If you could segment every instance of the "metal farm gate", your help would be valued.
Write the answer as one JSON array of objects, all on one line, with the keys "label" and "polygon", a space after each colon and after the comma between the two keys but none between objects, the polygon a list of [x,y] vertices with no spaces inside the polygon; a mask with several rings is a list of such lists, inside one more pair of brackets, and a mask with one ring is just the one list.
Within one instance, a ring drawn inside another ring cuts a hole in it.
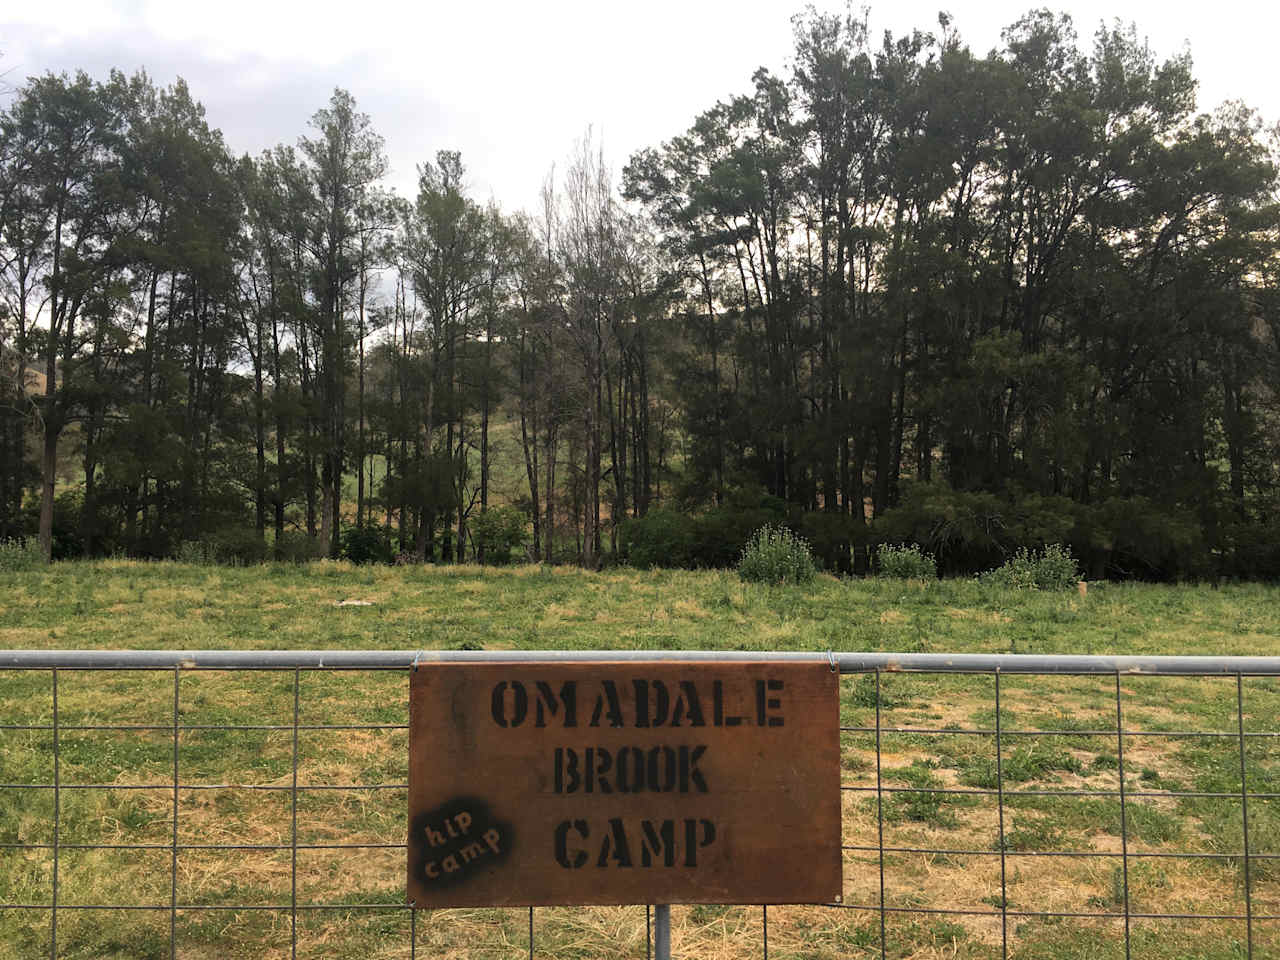
[{"label": "metal farm gate", "polygon": [[[405,736],[406,702],[385,702],[377,719],[330,715],[350,678],[399,675],[437,662],[552,662],[820,660],[842,676],[842,792],[846,809],[844,898],[824,908],[875,918],[833,952],[853,956],[901,954],[890,929],[901,920],[988,924],[990,948],[1008,958],[1038,934],[1024,924],[1100,923],[1128,959],[1156,937],[1181,938],[1210,924],[1229,933],[1241,957],[1280,956],[1280,845],[1278,792],[1269,789],[1280,720],[1274,717],[1278,657],[1141,657],[847,653],[339,651],[0,651],[0,855],[40,867],[24,887],[6,886],[0,915],[20,915],[25,946],[12,955],[65,956],[69,915],[149,917],[150,945],[113,955],[184,956],[188,917],[269,914],[281,922],[275,932],[281,955],[299,956],[299,932],[309,915],[392,916],[406,957],[433,955],[426,934],[431,925],[450,922],[403,903],[403,870],[390,874],[402,893],[317,899],[300,888],[299,859],[323,851],[340,857],[368,850],[403,858],[405,825],[394,816],[408,786],[399,778],[317,783],[299,774],[309,739]],[[284,827],[275,841],[249,842],[242,836],[195,835],[183,827],[199,806],[230,795],[273,798]],[[83,866],[77,859],[96,850],[151,856],[156,883],[105,902],[80,899],[70,885]],[[271,856],[277,870],[256,889],[227,888],[206,901],[182,889],[179,864],[187,857]],[[197,740],[210,731],[249,739],[275,737],[287,766],[258,777],[252,763],[233,778],[206,779]],[[202,695],[206,716],[190,708],[198,676],[211,675],[269,679],[286,706],[270,723],[248,723],[214,694]],[[333,795],[386,798],[390,815],[356,837],[300,834],[299,814]],[[1020,894],[1018,884],[1085,858],[1102,862],[1111,886],[1068,909]],[[959,863],[990,871],[984,902],[958,905],[916,894],[923,881],[895,877],[902,865]],[[143,838],[86,835],[78,794],[150,796]],[[1136,903],[1132,894],[1153,862],[1224,870],[1211,909],[1187,909],[1196,894],[1171,890]],[[144,723],[102,720],[91,693],[96,682],[143,682],[155,708]],[[1072,849],[1050,803],[1075,801],[1087,815],[1119,821],[1103,848]],[[927,841],[957,821],[952,809],[977,813],[995,842],[956,846]],[[1182,830],[1153,831],[1190,807],[1219,831],[1198,849],[1170,849],[1170,837],[1194,838]],[[78,781],[70,752],[97,735],[114,776]],[[670,908],[646,908],[645,956],[670,956]],[[1163,744],[1177,744],[1199,773],[1187,783],[1156,770]],[[524,943],[506,943],[513,955],[546,956],[529,907]],[[949,698],[958,690],[986,704],[978,715],[948,716]],[[941,748],[970,766],[959,781],[929,760]],[[768,957],[770,908],[761,908],[752,952]],[[163,752],[131,760],[130,737],[143,737]],[[199,957],[217,955],[217,932],[205,930],[200,941]],[[1027,787],[1055,764],[1065,782]],[[1089,765],[1057,743],[1091,744]],[[1010,698],[1040,723],[1011,722]],[[894,754],[915,757],[908,767],[883,762]],[[336,679],[312,699],[312,679]]]}]

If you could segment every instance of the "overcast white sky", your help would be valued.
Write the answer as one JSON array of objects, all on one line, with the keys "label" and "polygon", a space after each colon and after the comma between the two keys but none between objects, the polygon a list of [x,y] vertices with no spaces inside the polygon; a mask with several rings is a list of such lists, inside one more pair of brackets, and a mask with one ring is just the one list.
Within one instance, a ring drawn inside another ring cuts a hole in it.
[{"label": "overcast white sky", "polygon": [[[257,152],[278,142],[294,143],[337,85],[349,89],[387,142],[392,184],[403,195],[415,192],[415,165],[441,149],[460,149],[477,199],[496,198],[506,209],[531,208],[550,164],[561,163],[590,124],[616,171],[636,149],[658,143],[687,128],[694,115],[723,97],[747,90],[755,66],[784,70],[791,45],[790,17],[803,6],[800,0],[634,0],[624,4],[608,0],[353,2],[276,3],[271,0],[28,0],[0,15],[0,68],[15,85],[28,75],[82,69],[101,77],[114,65],[130,73],[144,67],[160,85],[182,75],[234,152]],[[1161,59],[1190,45],[1204,110],[1226,99],[1243,99],[1270,123],[1280,120],[1280,89],[1276,69],[1280,6],[1272,0],[1201,2],[1067,0],[1049,7],[1071,13],[1084,43],[1102,21],[1133,21]],[[1037,4],[1027,0],[895,0],[870,5],[873,30],[935,29],[938,9],[948,10],[966,42],[979,53],[998,45],[1000,29]],[[817,2],[819,9],[843,9],[843,4]]]}]

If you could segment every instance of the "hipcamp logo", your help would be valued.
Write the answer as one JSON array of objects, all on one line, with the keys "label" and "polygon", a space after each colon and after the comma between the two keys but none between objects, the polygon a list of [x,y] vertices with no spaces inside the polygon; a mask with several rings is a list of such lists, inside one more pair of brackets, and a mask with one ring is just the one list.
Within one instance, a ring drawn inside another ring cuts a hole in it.
[{"label": "hipcamp logo", "polygon": [[410,847],[415,857],[414,874],[428,886],[453,886],[478,871],[496,866],[509,854],[512,841],[511,824],[494,820],[484,802],[474,798],[464,797],[454,799],[439,807],[415,817],[411,828]]}]

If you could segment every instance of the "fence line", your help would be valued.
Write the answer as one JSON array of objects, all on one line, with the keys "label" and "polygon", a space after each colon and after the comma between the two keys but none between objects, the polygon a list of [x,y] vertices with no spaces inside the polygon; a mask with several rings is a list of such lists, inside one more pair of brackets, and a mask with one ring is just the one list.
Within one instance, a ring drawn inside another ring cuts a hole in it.
[{"label": "fence line", "polygon": [[749,662],[753,661],[824,662],[843,673],[903,672],[1062,675],[1280,676],[1280,656],[1129,656],[1032,654],[975,654],[749,651],[632,650],[475,651],[471,650],[0,650],[0,669],[128,670],[255,670],[278,669],[327,670],[375,669],[404,670],[417,664],[484,662],[538,663],[575,662],[609,663],[643,661],[699,662],[704,661]]},{"label": "fence line", "polygon": [[[400,671],[435,662],[595,662],[796,660],[828,663],[842,674],[874,678],[875,725],[841,725],[842,733],[875,737],[875,786],[841,785],[842,792],[875,796],[877,844],[840,844],[847,854],[875,856],[878,866],[879,902],[824,904],[831,909],[878,912],[881,957],[888,957],[887,918],[902,914],[999,919],[1002,956],[1009,957],[1010,918],[1123,920],[1125,957],[1131,957],[1133,920],[1239,921],[1245,924],[1247,955],[1253,957],[1255,924],[1280,920],[1280,915],[1255,911],[1252,871],[1256,863],[1280,860],[1280,852],[1251,849],[1249,801],[1280,800],[1280,792],[1249,792],[1248,742],[1268,744],[1280,731],[1245,729],[1245,678],[1280,676],[1280,657],[1145,657],[664,651],[17,651],[0,651],[0,670],[49,672],[52,723],[0,723],[0,731],[48,731],[52,736],[52,777],[48,783],[0,783],[4,791],[46,791],[52,794],[52,837],[47,843],[2,842],[0,850],[46,850],[53,855],[49,902],[0,902],[0,911],[49,911],[49,956],[58,957],[59,915],[72,911],[165,912],[168,916],[170,958],[178,957],[178,914],[190,911],[272,911],[289,914],[290,955],[297,957],[299,914],[318,911],[409,911],[409,955],[416,958],[419,938],[417,912],[405,902],[299,902],[298,854],[314,850],[407,850],[406,843],[299,842],[299,797],[314,791],[406,791],[407,782],[299,784],[299,734],[314,731],[406,731],[408,723],[301,724],[301,678],[304,671]],[[60,675],[67,671],[164,670],[174,675],[170,724],[63,724],[59,700]],[[1010,850],[1006,829],[1007,804],[1018,797],[1086,797],[1119,800],[1120,851]],[[1002,676],[1113,676],[1116,726],[1084,729],[1007,729],[1001,716]],[[886,857],[900,854],[999,857],[1001,897],[991,910],[889,905],[886,894]],[[1122,679],[1135,676],[1235,678],[1234,731],[1130,729],[1125,724]],[[1123,912],[1010,909],[1009,862],[1015,858],[1070,858],[1097,857],[1120,861]],[[292,671],[292,722],[281,724],[182,724],[181,677],[189,671]],[[1136,798],[1213,799],[1240,801],[1242,849],[1219,852],[1130,850],[1129,803]],[[994,679],[995,722],[991,727],[888,726],[882,720],[884,678],[896,674],[988,674]],[[995,797],[998,815],[998,849],[948,849],[885,843],[885,804],[898,795]],[[1125,744],[1133,738],[1236,740],[1240,791],[1126,789]],[[257,904],[179,902],[179,853],[186,851],[290,851],[288,902]],[[1005,757],[1010,738],[1115,737],[1118,789],[1006,789]],[[1234,862],[1242,863],[1244,911],[1218,912],[1133,910],[1130,900],[1130,863],[1146,859]],[[203,730],[286,732],[291,736],[290,776],[288,784],[182,782],[181,739],[184,733]],[[169,852],[169,901],[142,904],[66,903],[60,899],[64,853],[97,849]],[[289,794],[288,843],[182,843],[179,832],[183,792],[234,789]],[[886,735],[994,737],[996,752],[995,787],[889,786],[882,763]],[[124,791],[170,791],[172,826],[168,843],[64,843],[64,795],[83,790]],[[66,734],[92,731],[172,733],[172,776],[161,781],[111,784],[63,782],[62,745]],[[670,934],[667,910],[646,911],[646,955],[665,956]],[[528,908],[528,956],[535,956],[534,909]],[[768,957],[768,911],[761,908],[761,948]]]}]

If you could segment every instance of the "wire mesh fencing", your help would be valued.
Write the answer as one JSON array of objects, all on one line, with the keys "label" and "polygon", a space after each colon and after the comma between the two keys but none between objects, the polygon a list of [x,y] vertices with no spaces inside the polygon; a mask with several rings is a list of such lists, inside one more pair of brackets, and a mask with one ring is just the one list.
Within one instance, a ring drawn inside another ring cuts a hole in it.
[{"label": "wire mesh fencing", "polygon": [[[841,671],[843,902],[793,907],[690,907],[672,911],[676,956],[899,956],[1280,957],[1280,658],[1139,658],[821,654]],[[9,652],[0,662],[0,957],[619,956],[654,956],[653,913],[648,907],[417,911],[404,902],[408,671],[412,663],[441,659],[735,659],[752,655],[649,652],[605,654],[346,652]]]}]

